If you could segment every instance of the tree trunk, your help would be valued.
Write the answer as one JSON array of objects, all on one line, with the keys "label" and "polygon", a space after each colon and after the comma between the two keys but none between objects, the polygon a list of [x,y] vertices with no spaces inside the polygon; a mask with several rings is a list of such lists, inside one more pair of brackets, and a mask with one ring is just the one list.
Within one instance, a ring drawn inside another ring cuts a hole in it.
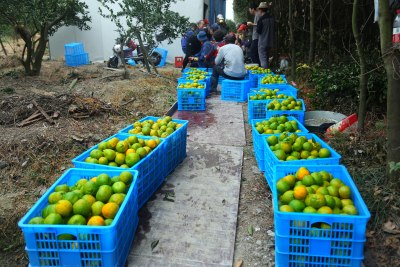
[{"label": "tree trunk", "polygon": [[296,78],[296,66],[295,49],[294,34],[293,15],[293,0],[289,0],[289,24],[290,38],[291,56],[291,72],[292,80],[295,80]]},{"label": "tree trunk", "polygon": [[[393,51],[392,38],[392,18],[389,7],[389,4],[387,0],[379,0],[379,25],[381,50],[387,77],[388,84],[387,87],[387,162],[389,167],[389,162],[400,162],[400,139],[398,135],[400,131],[400,82],[398,73],[400,72],[400,67],[399,60],[400,62],[399,51]],[[399,171],[390,172],[388,166],[388,174],[392,181],[396,182],[398,187],[400,185],[399,178],[398,180]]]},{"label": "tree trunk", "polygon": [[38,42],[38,46],[37,47],[33,47],[33,52],[34,56],[32,61],[31,62],[31,76],[36,76],[40,74],[43,58],[47,46],[48,38],[48,33],[47,35],[48,30],[45,28],[41,30],[41,34]]},{"label": "tree trunk", "polygon": [[309,24],[310,30],[310,41],[309,54],[308,61],[310,65],[314,60],[315,54],[315,0],[310,0],[310,26]]},{"label": "tree trunk", "polygon": [[151,73],[151,71],[148,61],[149,63],[147,56],[147,52],[145,48],[144,47],[140,32],[137,32],[136,35],[138,39],[141,51],[142,51],[143,57],[143,62],[148,72]]},{"label": "tree trunk", "polygon": [[127,70],[127,68],[125,62],[125,58],[123,49],[124,45],[123,39],[121,36],[120,40],[120,44],[121,50],[119,54],[118,52],[118,56],[121,61],[121,63],[124,69],[123,78],[123,79],[127,79],[129,78],[129,74]]},{"label": "tree trunk", "polygon": [[35,76],[34,72],[33,74],[32,71],[31,64],[32,60],[33,48],[33,44],[30,38],[26,43],[26,57],[23,56],[21,60],[25,70],[25,73],[30,76]]},{"label": "tree trunk", "polygon": [[3,43],[1,37],[0,38],[0,43],[1,47],[4,52],[6,56],[8,55]]},{"label": "tree trunk", "polygon": [[333,25],[333,14],[334,4],[334,0],[330,0],[329,13],[329,23],[328,42],[328,61],[329,65],[332,64],[333,59],[332,46]]},{"label": "tree trunk", "polygon": [[358,131],[361,132],[364,130],[364,126],[366,113],[367,86],[368,78],[366,74],[366,63],[365,54],[361,42],[361,37],[360,30],[358,24],[359,0],[354,0],[353,4],[352,23],[352,27],[354,38],[356,43],[357,51],[359,59],[360,70],[359,85],[359,99],[358,122]]}]

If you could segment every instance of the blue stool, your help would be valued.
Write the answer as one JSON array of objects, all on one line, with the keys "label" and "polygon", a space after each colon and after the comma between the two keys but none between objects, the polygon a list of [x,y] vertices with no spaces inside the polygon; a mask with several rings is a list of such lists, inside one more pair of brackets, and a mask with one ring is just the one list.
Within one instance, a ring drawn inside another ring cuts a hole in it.
[{"label": "blue stool", "polygon": [[248,93],[249,93],[250,87],[250,80],[247,79],[243,80],[234,80],[224,79],[222,82],[221,100],[231,101],[238,102],[246,102]]}]

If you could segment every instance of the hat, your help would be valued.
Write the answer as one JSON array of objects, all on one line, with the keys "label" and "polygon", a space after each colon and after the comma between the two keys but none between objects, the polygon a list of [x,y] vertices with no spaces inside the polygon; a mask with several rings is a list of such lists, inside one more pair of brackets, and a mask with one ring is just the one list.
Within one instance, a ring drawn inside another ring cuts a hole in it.
[{"label": "hat", "polygon": [[217,17],[217,19],[222,19],[223,21],[224,18],[222,14],[218,14]]},{"label": "hat", "polygon": [[261,2],[258,7],[258,9],[265,9],[269,8],[269,6],[267,2]]},{"label": "hat", "polygon": [[208,41],[208,39],[207,35],[205,31],[200,31],[197,35],[197,39],[202,42],[204,42]]},{"label": "hat", "polygon": [[239,32],[244,31],[248,30],[247,29],[247,25],[243,24],[241,24],[238,29],[237,31]]},{"label": "hat", "polygon": [[208,25],[209,23],[208,19],[205,19],[203,20],[204,24]]},{"label": "hat", "polygon": [[213,23],[215,24],[212,24],[210,28],[214,31],[217,31],[219,29],[219,25],[217,23]]}]

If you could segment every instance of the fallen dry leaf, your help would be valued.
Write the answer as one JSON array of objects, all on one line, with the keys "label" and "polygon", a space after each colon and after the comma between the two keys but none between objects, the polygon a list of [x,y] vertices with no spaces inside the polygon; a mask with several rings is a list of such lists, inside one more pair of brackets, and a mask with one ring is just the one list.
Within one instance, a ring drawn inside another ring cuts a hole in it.
[{"label": "fallen dry leaf", "polygon": [[243,264],[243,260],[241,259],[239,260],[237,260],[234,266],[235,267],[241,267]]},{"label": "fallen dry leaf", "polygon": [[391,221],[387,221],[383,226],[383,231],[387,233],[394,234],[400,234],[400,230],[396,229],[398,227]]}]

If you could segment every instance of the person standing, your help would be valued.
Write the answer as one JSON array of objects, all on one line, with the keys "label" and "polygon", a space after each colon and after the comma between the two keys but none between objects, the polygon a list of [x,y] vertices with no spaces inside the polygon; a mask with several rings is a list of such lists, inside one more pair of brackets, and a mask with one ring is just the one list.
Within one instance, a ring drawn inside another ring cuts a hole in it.
[{"label": "person standing", "polygon": [[197,24],[196,28],[193,27],[194,31],[193,29],[192,35],[191,33],[184,42],[185,43],[185,47],[184,51],[185,55],[183,62],[183,65],[181,71],[183,72],[189,62],[189,58],[195,57],[199,55],[201,48],[201,42],[197,39],[197,35],[200,31],[204,30],[204,21],[200,20]]},{"label": "person standing", "polygon": [[257,10],[257,5],[253,3],[249,5],[249,13],[254,16],[254,22],[247,22],[247,26],[252,27],[252,39],[250,49],[250,55],[252,62],[252,63],[260,65],[260,62],[258,50],[258,39],[259,37],[257,31],[257,23],[259,19],[259,16]]},{"label": "person standing", "polygon": [[[215,60],[215,64],[211,78],[211,88],[210,92],[217,92],[218,80],[220,75],[227,79],[236,80],[243,80],[246,74],[246,71],[244,63],[244,57],[242,49],[239,46],[235,45],[236,37],[232,34],[228,34],[225,38],[225,45],[219,48],[217,56]],[[223,68],[218,64],[224,62]]]},{"label": "person standing", "polygon": [[258,49],[260,64],[262,68],[269,68],[269,51],[273,45],[274,27],[274,19],[270,14],[269,5],[265,2],[261,2],[258,8],[258,14],[260,17],[257,23],[258,43]]}]

